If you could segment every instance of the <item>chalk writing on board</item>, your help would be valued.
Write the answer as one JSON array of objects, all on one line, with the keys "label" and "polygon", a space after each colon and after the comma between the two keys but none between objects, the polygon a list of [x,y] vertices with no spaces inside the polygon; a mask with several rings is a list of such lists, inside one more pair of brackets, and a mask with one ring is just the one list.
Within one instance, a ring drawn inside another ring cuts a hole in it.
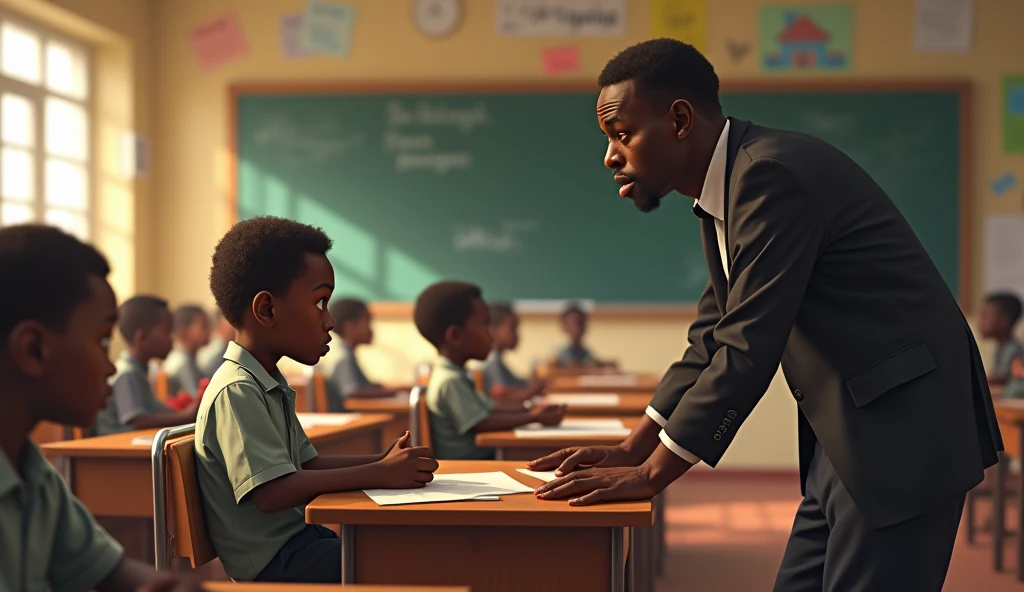
[{"label": "chalk writing on board", "polygon": [[842,114],[844,115],[812,111],[807,111],[801,115],[802,125],[811,135],[822,135],[844,133],[854,130],[856,125],[856,121],[854,116],[850,114]]},{"label": "chalk writing on board", "polygon": [[443,175],[454,170],[468,169],[472,162],[472,154],[460,152],[450,152],[448,153],[401,153],[396,156],[395,167],[396,171],[402,173],[419,170],[428,170]]},{"label": "chalk writing on board", "polygon": [[447,126],[454,127],[465,133],[471,132],[474,128],[493,124],[485,104],[479,103],[469,106],[453,106],[443,101],[433,101],[419,100],[414,103],[400,100],[394,100],[387,103],[386,114],[387,125],[392,128],[407,126],[427,126],[440,127]]},{"label": "chalk writing on board", "polygon": [[496,232],[478,224],[467,225],[457,229],[453,237],[453,247],[457,252],[478,251],[483,252],[504,253],[521,250],[524,246],[519,236],[522,233],[530,232],[538,230],[540,226],[539,222],[527,220],[504,221]]},{"label": "chalk writing on board", "polygon": [[385,150],[392,151],[419,150],[430,150],[434,148],[435,142],[433,137],[429,135],[406,135],[395,132],[389,131],[385,133],[383,140],[383,146]]},{"label": "chalk writing on board", "polygon": [[287,115],[282,114],[264,119],[256,124],[252,133],[256,145],[262,148],[272,148],[278,150],[281,159],[292,162],[323,162],[335,157],[344,152],[361,148],[366,142],[366,136],[362,132],[346,135],[340,134],[337,121],[308,121],[300,124]]}]

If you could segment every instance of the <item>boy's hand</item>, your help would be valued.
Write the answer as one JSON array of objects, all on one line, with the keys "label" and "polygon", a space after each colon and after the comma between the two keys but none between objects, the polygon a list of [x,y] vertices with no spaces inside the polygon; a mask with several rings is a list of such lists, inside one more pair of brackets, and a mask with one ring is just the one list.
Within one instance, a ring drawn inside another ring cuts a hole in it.
[{"label": "boy's hand", "polygon": [[406,431],[403,435],[394,442],[380,455],[379,460],[384,460],[390,452],[396,448],[400,449],[405,449],[409,447],[411,436],[410,432]]},{"label": "boy's hand", "polygon": [[[418,488],[423,487],[433,479],[433,474],[439,466],[438,462],[432,458],[432,451],[427,447],[402,447],[394,446],[379,463],[380,471],[380,487],[395,489]],[[400,444],[407,436],[403,436],[396,444]]]},{"label": "boy's hand", "polygon": [[533,407],[530,412],[533,419],[545,426],[555,426],[559,425],[566,415],[566,406],[559,404],[547,404]]}]

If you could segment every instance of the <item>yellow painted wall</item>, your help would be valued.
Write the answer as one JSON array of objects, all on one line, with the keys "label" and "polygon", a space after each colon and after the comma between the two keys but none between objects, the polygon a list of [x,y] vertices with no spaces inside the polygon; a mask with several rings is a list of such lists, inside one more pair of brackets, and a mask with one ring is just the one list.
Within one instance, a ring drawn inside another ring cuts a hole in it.
[{"label": "yellow painted wall", "polygon": [[[291,81],[535,80],[543,77],[539,53],[542,48],[568,42],[563,39],[505,39],[495,36],[494,0],[463,0],[465,18],[461,29],[448,40],[434,41],[417,34],[410,20],[411,0],[348,0],[360,10],[351,55],[344,59],[321,57],[286,62],[280,53],[278,15],[302,10],[304,0],[58,0],[60,4],[101,19],[135,41],[141,56],[136,64],[136,123],[152,133],[156,184],[151,181],[152,201],[143,187],[138,197],[136,252],[139,287],[155,290],[176,302],[190,300],[211,303],[206,281],[212,247],[228,226],[231,197],[228,193],[228,87],[232,82]],[[829,77],[848,79],[967,79],[973,84],[973,269],[980,269],[982,220],[987,214],[1020,209],[1019,198],[994,199],[988,191],[986,181],[1009,169],[1024,178],[1024,159],[1001,154],[999,85],[1001,73],[1024,71],[1024,60],[1018,50],[1024,3],[1019,0],[980,0],[977,4],[973,52],[965,55],[918,54],[913,52],[914,1],[849,0],[855,7],[854,71]],[[592,323],[591,345],[602,355],[618,358],[628,369],[659,373],[682,353],[687,319],[596,320]],[[795,406],[780,376],[736,439],[722,466],[785,468],[796,466]],[[709,57],[724,81],[760,78],[755,51],[738,64],[727,56],[726,40],[748,41],[756,48],[758,0],[709,0]],[[378,341],[362,355],[369,373],[384,381],[409,378],[412,364],[432,354],[406,319],[380,319],[377,325]],[[213,72],[201,71],[187,39],[190,28],[230,10],[239,14],[250,47],[247,58]],[[579,39],[583,66],[576,79],[593,80],[607,59],[625,46],[649,37],[648,1],[630,0],[626,36],[616,39]],[[561,341],[554,319],[532,318],[523,323],[523,347],[510,360],[524,370],[531,359],[548,355]],[[133,2],[152,9],[150,14],[134,18]],[[981,277],[972,276],[976,297]]]}]

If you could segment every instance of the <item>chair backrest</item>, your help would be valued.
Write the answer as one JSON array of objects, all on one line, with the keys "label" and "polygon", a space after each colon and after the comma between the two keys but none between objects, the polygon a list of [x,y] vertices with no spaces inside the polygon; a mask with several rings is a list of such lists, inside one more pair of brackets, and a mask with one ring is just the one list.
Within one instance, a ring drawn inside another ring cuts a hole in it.
[{"label": "chair backrest", "polygon": [[482,368],[475,368],[471,370],[471,376],[477,391],[484,392],[484,374]]},{"label": "chair backrest", "polygon": [[309,382],[312,393],[315,413],[328,413],[330,410],[327,391],[327,383],[323,371],[316,367],[313,367]]},{"label": "chair backrest", "polygon": [[161,402],[166,402],[170,397],[167,373],[161,368],[156,374],[154,382],[154,394],[156,399]]},{"label": "chair backrest", "polygon": [[432,446],[430,428],[429,411],[427,407],[425,393],[426,395],[426,388],[418,386],[412,389],[409,399],[410,403],[410,430],[412,445],[417,446]]},{"label": "chair backrest", "polygon": [[216,558],[217,554],[208,533],[197,475],[194,442],[194,434],[170,441],[165,448],[168,460],[167,469],[167,529],[173,544],[171,550],[174,556],[189,558],[193,568],[197,568]]},{"label": "chair backrest", "polygon": [[416,365],[415,370],[415,385],[426,388],[428,385],[432,370],[432,365],[426,362],[423,362]]}]

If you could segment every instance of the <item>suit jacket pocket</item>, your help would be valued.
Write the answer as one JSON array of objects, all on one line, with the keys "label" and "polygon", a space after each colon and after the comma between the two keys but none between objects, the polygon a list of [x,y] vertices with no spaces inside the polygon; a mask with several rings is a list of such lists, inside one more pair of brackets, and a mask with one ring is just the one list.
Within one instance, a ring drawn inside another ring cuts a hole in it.
[{"label": "suit jacket pocket", "polygon": [[920,377],[936,369],[937,365],[925,342],[918,342],[890,354],[849,376],[845,382],[856,406],[861,407],[869,404],[883,394],[900,385]]}]

